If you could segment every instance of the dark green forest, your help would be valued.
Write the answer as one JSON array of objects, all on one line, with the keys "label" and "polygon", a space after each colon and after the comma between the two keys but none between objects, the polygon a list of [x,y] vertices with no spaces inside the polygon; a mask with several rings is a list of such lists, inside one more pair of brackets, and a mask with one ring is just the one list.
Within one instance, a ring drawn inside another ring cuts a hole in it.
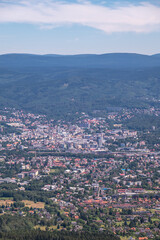
[{"label": "dark green forest", "polygon": [[27,239],[34,240],[119,240],[119,238],[110,233],[106,232],[93,233],[87,232],[83,233],[69,232],[57,232],[59,231],[53,232],[45,232],[38,230],[34,230],[30,231],[14,231],[7,233],[0,233],[0,239],[5,240],[9,239],[14,240],[29,240]]},{"label": "dark green forest", "polygon": [[[8,106],[48,115],[50,117],[54,117],[61,118],[75,114],[77,112],[86,112],[91,113],[96,110],[106,111],[107,107],[133,107],[144,108],[150,106],[159,106],[160,92],[160,69],[157,61],[154,65],[155,58],[158,62],[160,58],[156,57],[150,58],[139,55],[113,55],[112,58],[104,55],[97,59],[94,55],[89,56],[69,57],[63,58],[59,56],[42,58],[34,55],[34,57],[25,55],[16,56],[12,55],[0,56],[1,67],[0,68],[0,107],[8,107]],[[68,66],[66,61],[69,61]]]}]

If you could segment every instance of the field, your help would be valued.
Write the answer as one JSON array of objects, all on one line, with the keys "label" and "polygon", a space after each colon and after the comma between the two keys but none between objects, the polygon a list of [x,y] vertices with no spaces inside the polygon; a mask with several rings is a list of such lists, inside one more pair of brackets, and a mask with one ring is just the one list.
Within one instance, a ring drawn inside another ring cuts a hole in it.
[{"label": "field", "polygon": [[5,205],[3,206],[8,206],[9,204],[9,206],[15,202],[11,199],[9,198],[0,198],[0,206]]},{"label": "field", "polygon": [[[37,225],[33,227],[36,229],[40,229],[42,231],[46,231],[47,227],[48,226],[43,226]],[[61,227],[58,229],[57,228],[57,226],[53,226],[53,225],[47,228],[52,231],[53,230],[60,230],[59,231],[63,228]]]},{"label": "field", "polygon": [[49,174],[54,175],[56,175],[60,173],[60,170],[58,169],[50,169],[50,170]]},{"label": "field", "polygon": [[116,226],[118,226],[118,227],[123,225],[124,222],[122,221],[118,222],[116,222]]},{"label": "field", "polygon": [[[36,202],[36,203],[32,201],[25,200],[21,201],[25,204],[25,207],[34,208],[39,208],[43,209],[44,207],[44,203],[42,202]],[[0,206],[4,205],[5,206],[9,206],[14,203],[13,198],[0,198]]]},{"label": "field", "polygon": [[159,218],[152,218],[151,220],[154,222],[155,221],[159,222],[160,220]]},{"label": "field", "polygon": [[36,202],[36,203],[32,201],[25,200],[21,201],[25,204],[25,207],[34,208],[39,208],[43,209],[44,207],[44,203],[42,202]]},{"label": "field", "polygon": [[42,231],[46,231],[46,226],[43,226],[37,225],[33,227],[36,229],[40,229]]},{"label": "field", "polygon": [[13,200],[13,198],[11,197],[0,197],[0,200]]},{"label": "field", "polygon": [[50,174],[55,173],[57,171],[54,169],[50,169]]}]

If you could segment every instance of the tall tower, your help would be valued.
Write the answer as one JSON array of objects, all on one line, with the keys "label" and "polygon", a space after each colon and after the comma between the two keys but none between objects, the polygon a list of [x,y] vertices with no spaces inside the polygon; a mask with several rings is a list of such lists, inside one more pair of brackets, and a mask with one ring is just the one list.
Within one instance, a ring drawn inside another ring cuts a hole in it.
[{"label": "tall tower", "polygon": [[37,158],[37,152],[35,150],[35,161]]},{"label": "tall tower", "polygon": [[97,137],[98,148],[102,148],[103,138],[103,134],[99,134]]},{"label": "tall tower", "polygon": [[100,187],[98,187],[98,197],[99,199],[100,191]]}]

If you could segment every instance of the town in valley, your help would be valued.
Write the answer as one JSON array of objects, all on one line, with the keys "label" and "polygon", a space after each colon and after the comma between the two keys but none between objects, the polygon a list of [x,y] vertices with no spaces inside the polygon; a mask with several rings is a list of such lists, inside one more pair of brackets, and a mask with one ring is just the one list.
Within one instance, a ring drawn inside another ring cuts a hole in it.
[{"label": "town in valley", "polygon": [[[72,122],[61,120],[47,119],[46,115],[40,115],[9,108],[4,108],[0,112],[0,213],[2,218],[11,218],[16,216],[29,222],[31,228],[44,230],[95,231],[105,231],[109,229],[116,236],[126,239],[153,239],[160,234],[160,140],[158,125],[152,125],[152,120],[148,127],[145,123],[139,123],[137,128],[136,117],[149,118],[160,116],[160,109],[151,108],[147,109],[111,109],[101,116],[96,112],[91,116],[83,112]],[[129,125],[130,121],[134,124]]]}]

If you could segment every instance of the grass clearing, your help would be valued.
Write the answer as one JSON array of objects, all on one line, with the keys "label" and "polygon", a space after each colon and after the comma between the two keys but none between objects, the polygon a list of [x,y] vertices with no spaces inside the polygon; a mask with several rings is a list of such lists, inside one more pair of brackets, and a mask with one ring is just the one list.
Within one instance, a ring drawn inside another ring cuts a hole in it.
[{"label": "grass clearing", "polygon": [[50,169],[50,170],[49,174],[54,175],[58,175],[60,173],[60,169]]},{"label": "grass clearing", "polygon": [[124,222],[122,221],[114,223],[117,225],[115,226],[119,226],[118,227],[123,225]]},{"label": "grass clearing", "polygon": [[130,237],[126,237],[120,236],[120,239],[123,240],[128,240],[129,238]]},{"label": "grass clearing", "polygon": [[136,211],[146,211],[146,209],[142,207],[139,207],[139,209],[138,207]]},{"label": "grass clearing", "polygon": [[56,171],[56,169],[50,169],[50,173],[55,173]]},{"label": "grass clearing", "polygon": [[[40,229],[42,231],[46,231],[47,226],[43,226],[38,225],[34,226],[34,229]],[[58,230],[60,230],[64,228],[60,226],[60,228],[58,229],[56,228],[58,227],[53,225],[47,228],[51,231]]]},{"label": "grass clearing", "polygon": [[53,226],[55,225],[51,226],[50,225],[49,230],[57,230],[57,226]]},{"label": "grass clearing", "polygon": [[150,209],[151,213],[154,214],[155,214],[156,210],[157,209]]},{"label": "grass clearing", "polygon": [[9,199],[7,200],[0,200],[0,206],[4,205],[5,206],[9,206],[15,202]]},{"label": "grass clearing", "polygon": [[0,197],[0,200],[13,200],[13,198],[11,197]]},{"label": "grass clearing", "polygon": [[159,223],[160,219],[156,218],[151,218],[152,221],[155,222],[153,221],[158,221]]},{"label": "grass clearing", "polygon": [[45,203],[41,202],[36,202],[36,203],[32,201],[26,200],[21,201],[25,204],[25,207],[34,208],[39,208],[44,209]]},{"label": "grass clearing", "polygon": [[33,229],[40,229],[42,231],[46,231],[46,226],[44,226],[37,225],[33,227],[35,228]]}]

